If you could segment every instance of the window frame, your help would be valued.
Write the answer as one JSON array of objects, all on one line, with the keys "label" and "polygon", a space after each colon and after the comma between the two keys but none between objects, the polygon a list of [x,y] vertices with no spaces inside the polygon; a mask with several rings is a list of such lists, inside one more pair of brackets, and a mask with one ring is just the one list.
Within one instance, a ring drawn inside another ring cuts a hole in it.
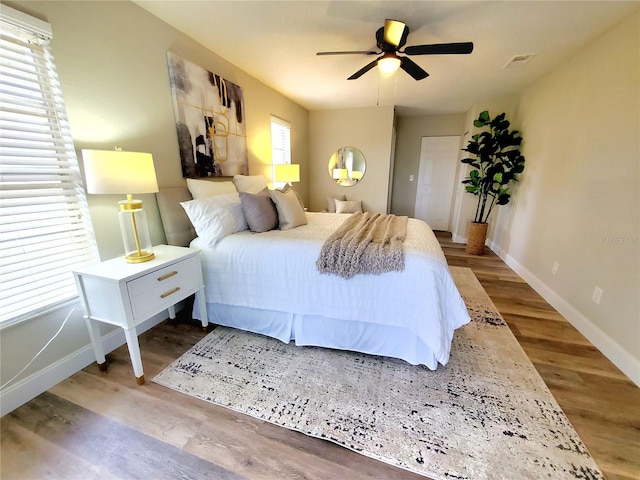
[{"label": "window frame", "polygon": [[71,134],[50,44],[53,31],[48,23],[0,3],[1,47],[0,76],[2,80],[0,123],[1,138],[0,147],[0,213],[0,284],[0,330],[54,311],[79,301],[72,270],[82,265],[100,261],[75,148]]},{"label": "window frame", "polygon": [[[277,182],[275,172],[276,165],[287,164],[291,164],[291,123],[274,115],[270,115],[270,119],[272,166],[272,181],[274,188],[280,188],[286,185],[286,182]],[[286,141],[287,143],[286,147],[282,144]]]}]

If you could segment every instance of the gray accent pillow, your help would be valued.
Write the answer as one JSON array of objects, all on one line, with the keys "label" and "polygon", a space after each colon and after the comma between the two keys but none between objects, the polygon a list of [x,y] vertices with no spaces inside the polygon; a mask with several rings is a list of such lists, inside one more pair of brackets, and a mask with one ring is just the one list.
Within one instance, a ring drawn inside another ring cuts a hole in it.
[{"label": "gray accent pillow", "polygon": [[252,232],[265,232],[274,229],[278,226],[278,213],[269,193],[268,187],[255,194],[244,192],[239,193],[243,211],[246,220],[249,227]]},{"label": "gray accent pillow", "polygon": [[275,203],[278,215],[279,226],[281,230],[286,230],[307,224],[306,214],[302,205],[296,193],[292,188],[284,190],[272,190],[269,192],[274,203]]},{"label": "gray accent pillow", "polygon": [[335,200],[347,201],[346,200],[346,195],[342,194],[344,195],[336,196],[330,196],[326,197],[327,199],[327,211],[330,213],[336,213],[336,207]]},{"label": "gray accent pillow", "polygon": [[290,190],[291,191],[295,194],[302,209],[305,210],[305,207],[303,202],[299,194],[288,184],[287,184],[282,188],[278,190],[286,194],[288,194]]}]

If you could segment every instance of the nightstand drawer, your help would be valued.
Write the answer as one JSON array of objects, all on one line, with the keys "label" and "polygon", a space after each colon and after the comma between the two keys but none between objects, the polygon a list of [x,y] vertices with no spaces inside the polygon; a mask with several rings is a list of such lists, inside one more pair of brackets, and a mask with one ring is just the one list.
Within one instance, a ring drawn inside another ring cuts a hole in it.
[{"label": "nightstand drawer", "polygon": [[134,297],[144,293],[166,285],[173,284],[176,280],[180,281],[194,277],[199,278],[201,277],[200,265],[196,256],[188,259],[175,263],[167,267],[159,269],[127,283],[127,288],[130,296]]},{"label": "nightstand drawer", "polygon": [[163,268],[127,283],[134,318],[141,318],[168,307],[178,302],[202,286],[202,274],[200,264],[196,256]]}]

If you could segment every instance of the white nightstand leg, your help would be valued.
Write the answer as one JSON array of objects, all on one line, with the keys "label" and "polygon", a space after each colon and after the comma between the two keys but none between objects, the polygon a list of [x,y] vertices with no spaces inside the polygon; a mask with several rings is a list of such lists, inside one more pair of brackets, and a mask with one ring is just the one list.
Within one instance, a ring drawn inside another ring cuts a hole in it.
[{"label": "white nightstand leg", "polygon": [[169,318],[173,320],[174,319],[176,318],[175,307],[175,305],[173,305],[169,307],[168,306],[168,310]]},{"label": "white nightstand leg", "polygon": [[208,324],[208,318],[205,298],[204,287],[195,293],[195,299],[198,303],[199,312],[200,312],[202,326],[205,332]]},{"label": "white nightstand leg", "polygon": [[90,318],[86,317],[85,318],[88,328],[90,338],[96,358],[97,363],[100,371],[107,371],[107,365],[103,346],[99,328],[98,323]]},{"label": "white nightstand leg", "polygon": [[126,327],[124,330],[134,373],[138,385],[141,385],[145,383],[142,363],[137,334],[135,327],[127,329]]}]

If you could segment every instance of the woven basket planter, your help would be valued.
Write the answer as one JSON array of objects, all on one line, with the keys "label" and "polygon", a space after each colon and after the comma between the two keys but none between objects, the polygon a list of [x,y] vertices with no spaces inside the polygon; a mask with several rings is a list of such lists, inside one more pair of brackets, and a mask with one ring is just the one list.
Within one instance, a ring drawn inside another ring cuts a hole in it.
[{"label": "woven basket planter", "polygon": [[481,223],[469,222],[468,229],[466,252],[475,255],[481,255],[484,253],[484,249],[488,227],[488,223]]}]

